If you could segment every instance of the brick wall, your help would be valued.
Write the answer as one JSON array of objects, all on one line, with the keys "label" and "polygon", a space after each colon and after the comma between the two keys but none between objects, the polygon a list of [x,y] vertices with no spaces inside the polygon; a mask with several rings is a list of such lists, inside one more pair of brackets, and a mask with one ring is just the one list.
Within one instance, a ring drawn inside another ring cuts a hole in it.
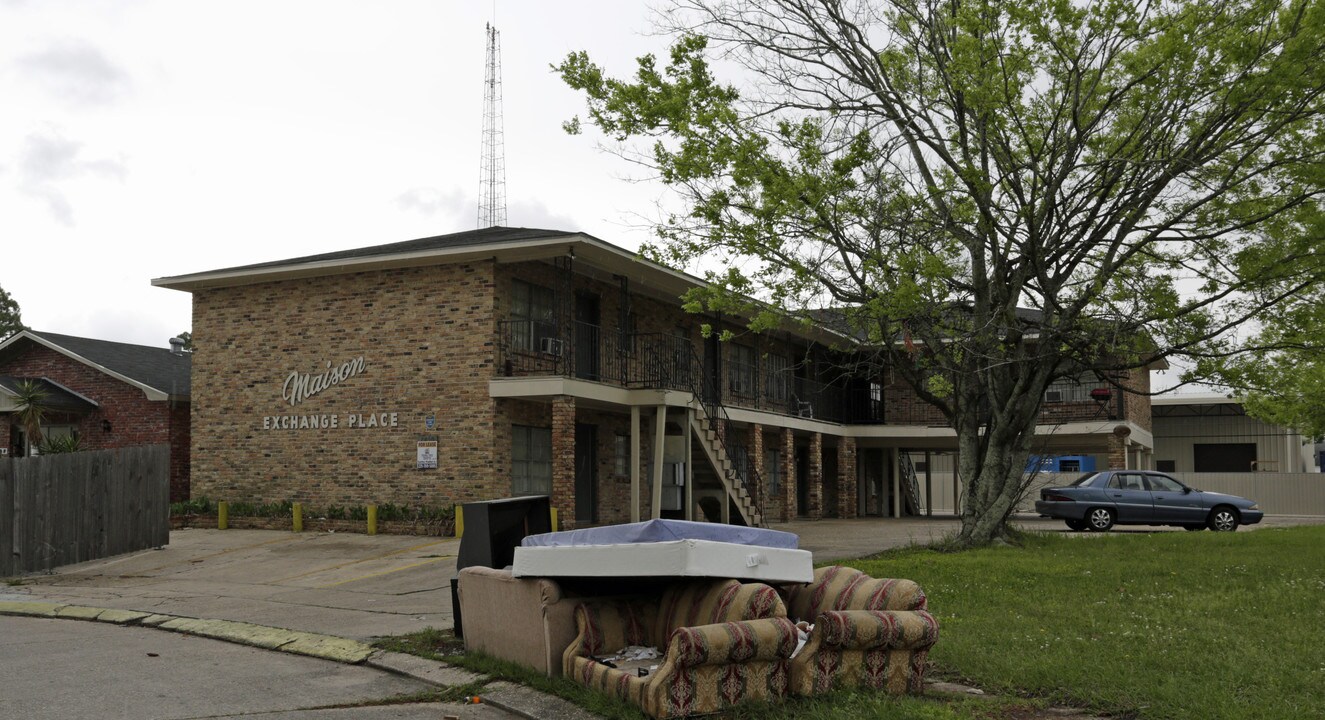
[{"label": "brick wall", "polygon": [[[194,493],[218,499],[271,502],[288,499],[312,505],[385,503],[437,505],[508,496],[510,487],[509,463],[502,474],[495,454],[498,426],[486,383],[493,374],[493,262],[389,270],[198,291],[194,293],[192,447]],[[290,373],[317,373],[363,356],[364,371],[292,406],[281,396]],[[416,470],[416,443],[426,435],[438,438],[438,469]],[[264,429],[264,418],[295,416],[337,426],[300,429]],[[430,431],[424,421],[431,414],[437,419]]]},{"label": "brick wall", "polygon": [[[171,448],[171,502],[188,499],[190,491],[188,436],[189,404],[148,400],[143,390],[42,346],[30,344],[28,349],[0,366],[0,374],[22,377],[46,377],[98,403],[99,407],[85,415],[67,415],[55,414],[48,416],[48,424],[72,424],[77,428],[81,449],[98,450],[154,444],[169,444]],[[7,424],[0,432],[0,437],[8,444],[10,437]],[[110,421],[111,432],[103,430],[103,421]]]}]

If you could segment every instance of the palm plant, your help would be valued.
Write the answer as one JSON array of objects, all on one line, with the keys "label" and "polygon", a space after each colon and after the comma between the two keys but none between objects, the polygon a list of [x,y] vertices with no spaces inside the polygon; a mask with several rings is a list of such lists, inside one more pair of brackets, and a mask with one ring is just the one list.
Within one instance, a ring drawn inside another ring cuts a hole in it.
[{"label": "palm plant", "polygon": [[46,404],[47,392],[34,380],[22,380],[16,384],[14,402],[16,409],[14,415],[27,438],[28,443],[34,446],[39,445],[42,439],[41,426],[49,410]]}]

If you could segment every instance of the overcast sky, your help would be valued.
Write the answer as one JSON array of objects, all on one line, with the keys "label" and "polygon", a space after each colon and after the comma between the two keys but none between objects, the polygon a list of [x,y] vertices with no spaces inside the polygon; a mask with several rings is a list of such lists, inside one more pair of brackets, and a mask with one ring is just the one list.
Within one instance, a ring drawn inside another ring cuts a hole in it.
[{"label": "overcast sky", "polygon": [[[159,346],[190,325],[190,294],[150,287],[154,278],[473,229],[477,218],[486,23],[494,17],[493,3],[447,0],[374,2],[123,0],[113,2],[0,0],[0,285],[20,303],[25,324],[38,330]],[[583,110],[583,101],[549,71],[568,52],[584,49],[616,74],[629,74],[633,57],[666,44],[653,36],[646,4],[635,0],[499,0],[494,13],[501,38],[508,225],[585,231],[633,250],[646,237],[638,215],[652,215],[658,187],[624,181],[628,166],[596,149],[593,136],[567,137],[560,123]]]}]

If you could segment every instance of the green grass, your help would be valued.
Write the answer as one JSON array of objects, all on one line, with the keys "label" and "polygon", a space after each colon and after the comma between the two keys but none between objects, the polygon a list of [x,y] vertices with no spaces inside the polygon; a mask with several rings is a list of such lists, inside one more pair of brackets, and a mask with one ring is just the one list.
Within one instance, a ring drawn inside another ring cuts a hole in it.
[{"label": "green grass", "polygon": [[[747,704],[718,716],[735,720],[1017,720],[1046,717],[1038,711],[1051,704],[1081,707],[1121,718],[1238,720],[1325,717],[1325,525],[1227,534],[1201,533],[1114,534],[1076,538],[1033,534],[1020,538],[1021,546],[961,552],[911,548],[848,563],[876,577],[906,577],[920,582],[941,625],[940,639],[930,656],[937,677],[965,681],[991,693],[984,697],[935,696],[896,698],[869,692],[840,692],[817,698],[792,698],[782,704]],[[381,641],[379,647],[427,656],[558,695],[612,720],[640,720],[645,717],[630,705],[593,693],[563,678],[549,679],[529,669],[479,654],[467,654],[449,632],[431,630]]]},{"label": "green grass", "polygon": [[941,673],[963,678],[989,691],[1038,697],[1055,702],[1145,718],[1292,718],[1325,716],[1325,526],[1226,534],[1203,533],[1118,534],[1080,538],[1028,535],[1022,547],[950,553],[913,549],[848,563],[876,577],[907,577],[920,583],[930,598],[930,610],[941,622],[941,636],[931,656]]}]

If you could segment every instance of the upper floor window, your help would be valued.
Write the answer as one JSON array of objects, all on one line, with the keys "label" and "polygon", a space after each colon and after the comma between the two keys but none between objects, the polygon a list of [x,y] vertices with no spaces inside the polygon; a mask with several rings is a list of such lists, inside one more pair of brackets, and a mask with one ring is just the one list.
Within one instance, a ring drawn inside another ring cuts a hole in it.
[{"label": "upper floor window", "polygon": [[748,397],[754,395],[755,381],[755,357],[753,348],[747,346],[734,344],[730,346],[728,369],[729,390],[734,394]]},{"label": "upper floor window", "polygon": [[558,337],[555,326],[555,294],[552,289],[516,279],[512,281],[509,318],[512,326],[512,338],[514,347],[521,350],[548,351],[542,346],[544,337],[553,340]]},{"label": "upper floor window", "polygon": [[766,372],[764,380],[765,384],[765,394],[768,400],[779,405],[787,402],[791,396],[792,373],[789,360],[785,356],[769,354],[764,357]]}]

